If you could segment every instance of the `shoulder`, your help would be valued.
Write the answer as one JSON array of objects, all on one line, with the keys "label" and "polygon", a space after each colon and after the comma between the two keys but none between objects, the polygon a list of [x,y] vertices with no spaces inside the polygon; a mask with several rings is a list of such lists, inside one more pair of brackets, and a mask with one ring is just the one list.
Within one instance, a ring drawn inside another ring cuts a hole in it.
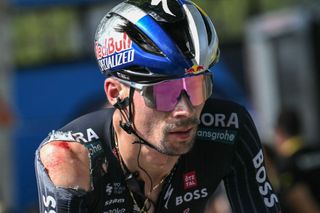
[{"label": "shoulder", "polygon": [[44,145],[40,148],[40,159],[48,174],[50,178],[55,185],[60,187],[73,188],[80,188],[85,190],[89,190],[90,175],[89,174],[90,167],[89,163],[88,150],[84,146],[79,143],[72,141],[63,141],[57,140],[48,143]]},{"label": "shoulder", "polygon": [[86,190],[90,190],[91,166],[95,166],[100,162],[96,162],[99,156],[103,155],[105,137],[109,133],[106,129],[106,125],[111,122],[112,119],[113,109],[104,109],[84,115],[72,121],[57,131],[52,131],[46,139],[40,144],[39,153],[40,160],[47,172],[52,182],[57,186],[71,188],[80,188]]}]

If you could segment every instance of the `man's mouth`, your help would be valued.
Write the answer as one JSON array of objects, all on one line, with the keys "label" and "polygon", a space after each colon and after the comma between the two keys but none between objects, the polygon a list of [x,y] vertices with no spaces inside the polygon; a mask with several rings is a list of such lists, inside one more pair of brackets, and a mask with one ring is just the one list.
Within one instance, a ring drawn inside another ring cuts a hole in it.
[{"label": "man's mouth", "polygon": [[189,139],[192,135],[193,129],[195,128],[191,127],[189,127],[187,128],[176,129],[169,132],[169,136],[172,137],[174,137],[175,140],[185,140]]}]

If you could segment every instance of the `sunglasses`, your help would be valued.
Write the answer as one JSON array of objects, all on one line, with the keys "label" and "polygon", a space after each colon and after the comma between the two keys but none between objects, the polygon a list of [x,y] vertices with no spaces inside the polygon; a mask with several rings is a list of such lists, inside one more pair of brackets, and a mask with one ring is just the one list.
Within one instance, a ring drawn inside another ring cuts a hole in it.
[{"label": "sunglasses", "polygon": [[148,107],[153,108],[159,111],[169,112],[173,110],[183,94],[185,93],[193,106],[198,106],[205,102],[212,94],[212,79],[213,77],[211,72],[206,72],[206,73],[194,76],[191,76],[183,78],[163,81],[153,84],[149,84],[147,85],[129,82],[123,80],[119,80],[122,82],[137,89],[144,98],[145,103]]}]

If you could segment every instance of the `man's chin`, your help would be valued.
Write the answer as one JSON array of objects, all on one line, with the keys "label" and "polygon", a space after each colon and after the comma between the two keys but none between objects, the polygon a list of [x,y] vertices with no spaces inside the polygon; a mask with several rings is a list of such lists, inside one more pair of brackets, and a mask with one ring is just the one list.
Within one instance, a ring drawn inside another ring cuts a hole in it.
[{"label": "man's chin", "polygon": [[[187,154],[192,148],[194,144],[194,141],[190,141],[188,142],[179,142],[178,146],[167,146],[162,149],[162,153],[171,156],[179,156],[185,154]],[[184,144],[181,144],[182,143]]]}]

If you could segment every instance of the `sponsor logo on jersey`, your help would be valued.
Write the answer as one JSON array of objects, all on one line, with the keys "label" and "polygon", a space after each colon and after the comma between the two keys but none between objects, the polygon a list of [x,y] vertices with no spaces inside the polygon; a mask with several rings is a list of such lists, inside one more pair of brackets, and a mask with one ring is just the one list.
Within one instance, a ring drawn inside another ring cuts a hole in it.
[{"label": "sponsor logo on jersey", "polygon": [[237,131],[232,130],[218,129],[216,128],[212,129],[206,128],[202,128],[197,131],[197,137],[203,140],[213,141],[216,142],[228,144],[234,144],[237,135]]},{"label": "sponsor logo on jersey", "polygon": [[190,208],[188,208],[184,210],[183,213],[189,213],[190,212]]},{"label": "sponsor logo on jersey", "polygon": [[212,113],[203,113],[200,118],[201,122],[204,126],[211,127],[223,127],[234,128],[238,129],[239,127],[238,113],[232,113],[229,115],[224,114],[220,113],[210,114]]},{"label": "sponsor logo on jersey", "polygon": [[167,3],[168,0],[151,0],[151,5],[153,6],[157,6],[160,2],[162,3],[162,7],[165,12],[170,15],[175,16],[170,10],[168,5],[168,1]]},{"label": "sponsor logo on jersey", "polygon": [[94,157],[101,153],[103,150],[98,136],[94,131],[92,128],[87,128],[89,129],[86,129],[85,133],[81,132],[72,133],[71,131],[66,132],[58,131],[52,131],[49,135],[49,137],[48,142],[55,141],[59,140],[64,141],[78,142],[85,145],[89,152],[91,157],[93,156]]},{"label": "sponsor logo on jersey", "polygon": [[205,67],[201,65],[193,65],[191,68],[187,69],[186,69],[185,73],[188,74],[198,74],[205,71]]},{"label": "sponsor logo on jersey", "polygon": [[45,213],[49,212],[47,213],[56,213],[56,209],[57,203],[55,199],[50,195],[46,196],[42,195],[42,201],[45,208],[45,210],[46,208]]},{"label": "sponsor logo on jersey", "polygon": [[117,182],[115,183],[108,183],[106,186],[106,193],[109,197],[112,194],[120,195],[121,194],[126,190],[125,185],[124,187],[121,183]]},{"label": "sponsor logo on jersey", "polygon": [[102,148],[100,140],[96,140],[98,141],[89,142],[91,143],[86,143],[84,144],[87,148],[91,157],[95,157],[103,152],[103,148]]},{"label": "sponsor logo on jersey", "polygon": [[75,139],[77,141],[85,145],[88,150],[91,157],[95,157],[103,152],[103,149],[100,141],[98,136],[95,131],[91,128],[89,128],[83,133],[84,132],[80,132],[72,133],[72,135]]},{"label": "sponsor logo on jersey", "polygon": [[196,174],[196,172],[194,171],[190,171],[192,172],[189,172],[183,175],[184,189],[186,190],[192,188],[199,186],[198,185]]},{"label": "sponsor logo on jersey", "polygon": [[276,195],[273,193],[272,192],[272,188],[271,184],[267,181],[267,177],[266,170],[263,163],[264,161],[264,159],[262,149],[260,149],[256,156],[252,159],[253,164],[256,169],[257,169],[256,176],[256,181],[258,182],[259,186],[259,191],[260,193],[263,197],[264,202],[267,207],[272,207],[276,204],[274,203],[278,203],[278,199]]},{"label": "sponsor logo on jersey", "polygon": [[122,213],[126,212],[125,208],[115,208],[117,209],[113,209],[102,212],[104,213]]},{"label": "sponsor logo on jersey", "polygon": [[103,70],[107,70],[134,61],[134,49],[132,49],[132,41],[126,33],[117,33],[116,36],[112,37],[106,38],[102,41],[102,44],[97,41],[95,43],[96,56],[98,60],[98,62],[100,66]]},{"label": "sponsor logo on jersey", "polygon": [[208,196],[208,192],[207,188],[201,188],[203,189],[198,189],[188,192],[183,195],[179,196],[176,197],[176,206],[178,206],[184,203],[186,203],[190,202],[194,200],[198,200],[202,198],[204,198]]},{"label": "sponsor logo on jersey", "polygon": [[85,133],[81,132],[72,133],[72,135],[75,139],[77,141],[81,143],[85,143],[92,142],[94,140],[99,140],[99,138],[97,134],[96,134],[92,128],[88,128]]},{"label": "sponsor logo on jersey", "polygon": [[125,202],[125,199],[123,198],[119,198],[121,199],[114,198],[116,199],[111,199],[106,201],[105,204],[105,206],[108,206],[114,204],[120,204]]},{"label": "sponsor logo on jersey", "polygon": [[111,184],[109,182],[106,186],[106,190],[105,190],[107,195],[110,196],[112,194],[113,188]]}]

